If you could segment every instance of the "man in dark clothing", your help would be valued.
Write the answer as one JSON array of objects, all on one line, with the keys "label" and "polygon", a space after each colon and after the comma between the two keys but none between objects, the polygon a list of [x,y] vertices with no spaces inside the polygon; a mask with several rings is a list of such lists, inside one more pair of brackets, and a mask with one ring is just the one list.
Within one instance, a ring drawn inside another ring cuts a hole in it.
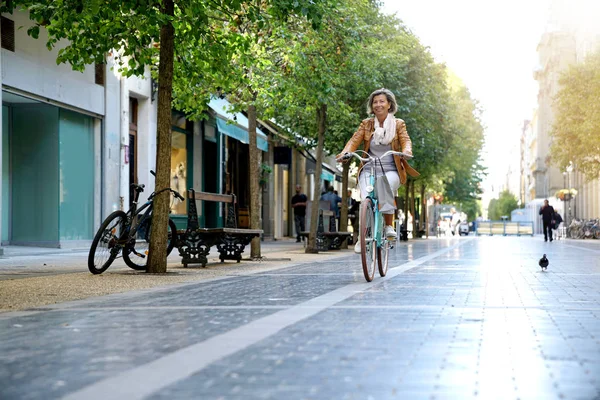
[{"label": "man in dark clothing", "polygon": [[545,241],[548,241],[548,236],[551,243],[553,240],[552,236],[553,222],[554,214],[555,212],[553,207],[549,205],[549,201],[544,199],[544,204],[539,211],[539,215],[542,215],[543,227],[544,237]]},{"label": "man in dark clothing", "polygon": [[301,186],[296,184],[296,195],[293,196],[291,200],[291,204],[294,209],[294,219],[297,239],[296,242],[301,242],[301,238],[300,233],[305,230],[305,217],[307,201],[307,196],[301,193]]},{"label": "man in dark clothing", "polygon": [[336,219],[339,219],[339,205],[342,201],[342,199],[339,195],[335,194],[334,190],[332,186],[330,186],[327,192],[321,196],[320,200],[325,201],[329,201],[330,205],[330,210],[334,212]]}]

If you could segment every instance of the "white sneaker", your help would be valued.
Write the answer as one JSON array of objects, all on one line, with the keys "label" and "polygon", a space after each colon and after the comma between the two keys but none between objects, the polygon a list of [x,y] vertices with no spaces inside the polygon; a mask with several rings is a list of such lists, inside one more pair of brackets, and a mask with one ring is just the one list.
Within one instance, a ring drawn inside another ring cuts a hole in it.
[{"label": "white sneaker", "polygon": [[394,229],[391,225],[389,225],[385,227],[384,233],[388,240],[395,240],[397,237],[396,231]]},{"label": "white sneaker", "polygon": [[354,252],[358,254],[362,253],[361,252],[361,249],[360,238],[356,243],[354,247]]}]

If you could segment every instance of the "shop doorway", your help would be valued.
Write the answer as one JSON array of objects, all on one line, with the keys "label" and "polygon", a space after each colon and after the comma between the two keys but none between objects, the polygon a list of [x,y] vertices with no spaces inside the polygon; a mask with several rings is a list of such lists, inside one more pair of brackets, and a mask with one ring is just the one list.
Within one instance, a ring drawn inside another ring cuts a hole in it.
[{"label": "shop doorway", "polygon": [[3,208],[2,239],[5,244],[60,247],[68,241],[88,241],[92,239],[95,207],[95,178],[94,118],[79,113],[3,91],[3,124],[2,129],[3,151],[2,179],[3,191]]},{"label": "shop doorway", "polygon": [[137,99],[130,97],[129,100],[129,144],[128,151],[129,173],[129,180],[130,184],[129,191],[129,205],[132,206],[135,194],[132,186],[130,185],[134,183],[139,184],[137,173],[137,147],[138,139],[137,141],[138,123],[138,103]]},{"label": "shop doorway", "polygon": [[249,184],[250,179],[249,166],[249,146],[235,139],[227,138],[228,157],[227,164],[227,192],[235,194],[237,198],[238,206],[238,227],[243,228],[249,228],[250,224],[249,219],[249,197],[250,193]]}]

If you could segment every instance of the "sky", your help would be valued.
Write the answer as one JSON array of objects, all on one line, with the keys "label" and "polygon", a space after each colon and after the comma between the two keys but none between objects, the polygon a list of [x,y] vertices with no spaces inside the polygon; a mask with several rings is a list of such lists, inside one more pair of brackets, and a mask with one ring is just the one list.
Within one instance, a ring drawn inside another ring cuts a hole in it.
[{"label": "sky", "polygon": [[432,53],[437,61],[444,63],[459,76],[482,107],[486,141],[483,153],[483,163],[488,169],[489,176],[484,183],[484,200],[490,196],[492,187],[496,188],[503,182],[509,162],[517,172],[519,167],[519,142],[524,120],[530,119],[537,104],[537,83],[533,78],[533,72],[538,63],[536,48],[548,24],[548,13],[550,0],[506,0],[502,1],[484,0],[385,0],[383,9],[387,14],[395,13]]}]

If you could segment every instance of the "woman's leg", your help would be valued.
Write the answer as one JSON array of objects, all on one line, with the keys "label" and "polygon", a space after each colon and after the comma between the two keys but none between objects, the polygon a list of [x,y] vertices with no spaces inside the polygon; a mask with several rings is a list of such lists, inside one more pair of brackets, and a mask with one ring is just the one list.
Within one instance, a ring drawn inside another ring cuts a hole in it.
[{"label": "woman's leg", "polygon": [[[400,179],[398,173],[395,171],[389,171],[385,173],[393,193],[396,195],[400,186]],[[387,212],[384,216],[385,226],[393,226],[394,213],[387,214]]]},{"label": "woman's leg", "polygon": [[385,225],[393,226],[393,218],[394,214],[384,214]]}]

